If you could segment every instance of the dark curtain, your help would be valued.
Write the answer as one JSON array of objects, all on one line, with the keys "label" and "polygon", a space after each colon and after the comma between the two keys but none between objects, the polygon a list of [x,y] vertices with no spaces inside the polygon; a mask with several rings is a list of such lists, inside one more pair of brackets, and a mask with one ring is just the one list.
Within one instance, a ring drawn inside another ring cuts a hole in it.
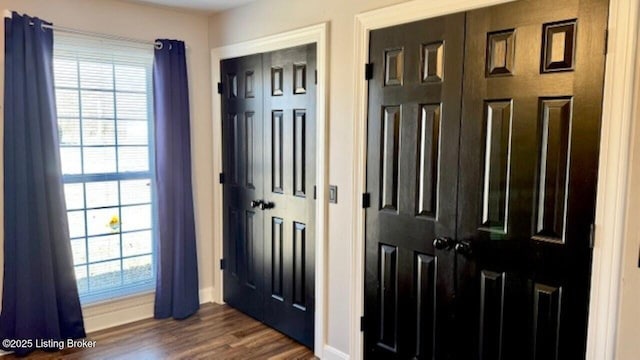
[{"label": "dark curtain", "polygon": [[53,38],[52,30],[43,28],[43,20],[18,15],[14,12],[11,19],[5,19],[4,168],[4,273],[0,330],[0,339],[32,339],[32,347],[12,348],[2,341],[2,348],[24,355],[34,348],[36,339],[50,339],[59,340],[85,337],[84,325],[74,272],[61,170],[52,67]]},{"label": "dark curtain", "polygon": [[157,249],[157,280],[155,298],[155,318],[171,318],[182,319],[194,314],[199,308],[197,261],[191,172],[190,129],[190,118],[185,44],[181,41],[167,40],[157,40],[163,44],[161,48],[155,51],[153,74],[154,84],[156,170],[159,238]]}]

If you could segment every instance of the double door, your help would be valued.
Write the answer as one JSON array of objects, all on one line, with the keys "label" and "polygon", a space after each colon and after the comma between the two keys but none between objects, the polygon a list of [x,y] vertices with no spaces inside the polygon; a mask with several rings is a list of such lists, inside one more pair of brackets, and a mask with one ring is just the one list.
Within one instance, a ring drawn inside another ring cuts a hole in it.
[{"label": "double door", "polygon": [[388,359],[579,359],[585,356],[591,258],[591,233],[594,216],[599,135],[603,81],[607,0],[539,0],[515,2],[370,32],[370,59],[374,72],[369,84],[367,183],[372,205],[366,210],[365,295],[365,357]]},{"label": "double door", "polygon": [[222,93],[224,197],[223,201],[224,299],[226,303],[278,330],[313,349],[314,332],[315,216],[315,81],[316,55],[315,44],[221,61]]}]

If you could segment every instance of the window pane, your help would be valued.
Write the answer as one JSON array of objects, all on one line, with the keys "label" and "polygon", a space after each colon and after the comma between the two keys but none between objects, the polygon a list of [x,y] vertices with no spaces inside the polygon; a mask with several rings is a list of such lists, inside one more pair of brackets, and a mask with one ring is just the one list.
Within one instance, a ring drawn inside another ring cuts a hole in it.
[{"label": "window pane", "polygon": [[108,209],[87,210],[87,227],[88,235],[100,235],[104,234],[117,233],[120,227],[120,221],[118,213],[118,208],[106,208]]},{"label": "window pane", "polygon": [[84,208],[84,199],[83,184],[79,183],[75,183],[73,184],[65,184],[64,189],[66,202],[66,206],[67,210],[82,209]]},{"label": "window pane", "polygon": [[118,206],[118,184],[115,180],[110,182],[90,182],[86,183],[87,199],[87,208],[92,208],[112,206]]},{"label": "window pane", "polygon": [[118,120],[118,145],[148,145],[148,136],[149,126],[148,122],[144,121],[136,121]]},{"label": "window pane", "polygon": [[79,147],[75,147],[71,148],[67,147],[62,147],[64,148],[60,148],[61,162],[62,172],[64,175],[81,174],[82,172],[81,152]]},{"label": "window pane", "polygon": [[102,290],[110,288],[121,286],[121,279],[120,260],[116,260],[107,262],[89,265],[89,284],[92,291]]},{"label": "window pane", "polygon": [[148,147],[118,147],[119,155],[119,172],[130,172],[149,171],[149,151]]},{"label": "window pane", "polygon": [[84,145],[115,145],[115,121],[111,120],[103,120],[83,119],[83,139]]},{"label": "window pane", "polygon": [[[127,285],[127,291],[134,291],[154,278],[155,274],[152,267],[154,244],[152,225],[151,155],[149,146],[151,129],[152,95],[150,91],[153,56],[153,49],[124,48],[120,49],[108,47],[102,42],[63,36],[56,39],[53,65],[56,96],[61,160],[65,183],[65,197],[76,279],[83,301],[92,301],[122,293],[122,286]],[[140,173],[148,174],[145,179],[137,179]]]},{"label": "window pane", "polygon": [[146,254],[150,254],[152,251],[152,238],[151,231],[141,231],[143,232],[126,233],[122,235],[122,246],[123,256],[130,256]]},{"label": "window pane", "polygon": [[115,259],[120,257],[120,242],[119,235],[108,236],[92,237],[88,238],[89,262],[96,262],[104,260]]},{"label": "window pane", "polygon": [[116,91],[130,91],[147,92],[147,75],[145,67],[136,66],[116,65],[115,69],[116,85]]},{"label": "window pane", "polygon": [[77,283],[78,289],[80,295],[87,293],[88,289],[88,282],[87,269],[86,265],[81,265],[83,266],[76,266],[75,269],[75,275]]},{"label": "window pane", "polygon": [[122,213],[122,231],[128,231],[150,229],[151,227],[151,205],[142,205],[140,206],[132,206],[122,207],[121,211]]},{"label": "window pane", "polygon": [[152,258],[149,254],[148,256],[144,256],[126,259],[123,260],[123,276],[124,284],[129,284],[149,280],[153,278],[152,265]]},{"label": "window pane", "polygon": [[86,255],[86,249],[85,238],[81,238],[79,239],[71,240],[71,245],[74,263],[76,265],[83,264],[87,262]]},{"label": "window pane", "polygon": [[79,102],[78,91],[74,90],[68,90],[56,89],[56,101],[57,113],[58,117],[65,117],[78,118],[80,114],[79,113]]},{"label": "window pane", "polygon": [[81,237],[85,236],[85,228],[84,211],[68,211],[68,217],[70,237],[73,238]]},{"label": "window pane", "polygon": [[114,108],[113,93],[111,92],[82,90],[82,113],[84,118],[110,119],[114,119]]},{"label": "window pane", "polygon": [[111,90],[113,87],[113,65],[109,63],[105,63],[81,61],[80,64],[80,80],[82,88],[101,89]]},{"label": "window pane", "polygon": [[97,148],[84,148],[84,173],[87,174],[112,173],[116,173],[115,147],[99,147]]},{"label": "window pane", "polygon": [[147,119],[148,109],[147,94],[123,93],[118,93],[116,97],[117,99],[117,113],[118,119],[128,119],[145,120]]},{"label": "window pane", "polygon": [[121,200],[121,205],[132,204],[136,204],[151,203],[151,192],[150,179],[144,179],[142,180],[129,180],[120,182]]},{"label": "window pane", "polygon": [[80,145],[80,124],[79,119],[59,119],[58,124],[58,129],[60,145]]},{"label": "window pane", "polygon": [[55,87],[70,87],[77,88],[78,84],[78,76],[77,61],[71,59],[59,58],[55,58],[53,64],[54,64],[55,82]]}]

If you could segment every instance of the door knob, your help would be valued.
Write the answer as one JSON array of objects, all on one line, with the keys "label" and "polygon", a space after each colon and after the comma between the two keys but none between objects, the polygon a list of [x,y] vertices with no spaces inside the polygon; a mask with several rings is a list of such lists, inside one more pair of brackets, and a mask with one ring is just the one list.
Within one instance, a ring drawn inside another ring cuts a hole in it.
[{"label": "door knob", "polygon": [[453,248],[455,244],[454,240],[447,237],[438,237],[433,241],[433,245],[436,249],[441,250],[449,250]]},{"label": "door knob", "polygon": [[263,203],[262,200],[252,200],[250,204],[250,205],[252,208],[256,208],[261,207],[262,203]]},{"label": "door knob", "polygon": [[271,209],[275,207],[275,204],[272,202],[263,202],[265,201],[261,202],[260,207],[261,210],[266,210]]},{"label": "door knob", "polygon": [[464,256],[468,256],[471,255],[472,251],[472,247],[470,241],[466,241],[462,240],[464,241],[457,241],[455,245],[455,252]]}]

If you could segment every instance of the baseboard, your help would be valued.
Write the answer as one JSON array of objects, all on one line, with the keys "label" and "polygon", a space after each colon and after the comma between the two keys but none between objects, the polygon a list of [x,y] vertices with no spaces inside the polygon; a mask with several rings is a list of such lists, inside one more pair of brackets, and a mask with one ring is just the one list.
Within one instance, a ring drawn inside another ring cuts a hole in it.
[{"label": "baseboard", "polygon": [[[154,307],[154,292],[139,295],[88,306],[83,308],[83,313],[86,333],[89,333],[153,317]],[[212,288],[208,287],[199,290],[199,298],[201,304],[212,302]]]},{"label": "baseboard", "polygon": [[323,360],[349,360],[349,355],[345,353],[344,353],[337,349],[328,345],[325,345],[323,351]]}]

